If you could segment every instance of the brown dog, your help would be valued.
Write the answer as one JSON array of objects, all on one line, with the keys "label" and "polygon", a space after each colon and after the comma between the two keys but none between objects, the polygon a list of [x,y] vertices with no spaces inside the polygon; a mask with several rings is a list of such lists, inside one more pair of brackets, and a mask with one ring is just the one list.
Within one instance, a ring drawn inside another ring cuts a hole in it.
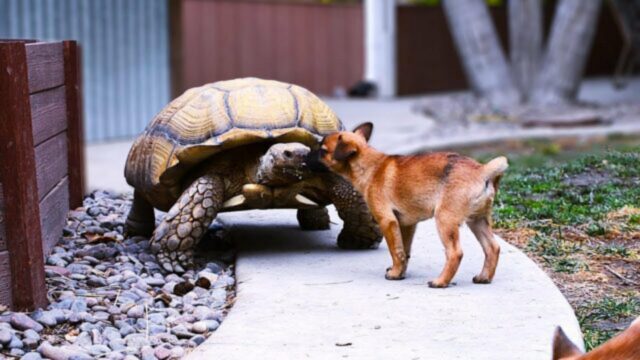
[{"label": "brown dog", "polygon": [[590,352],[585,354],[581,351],[569,340],[560,327],[557,328],[554,336],[553,347],[553,360],[636,360],[640,359],[640,317],[631,324],[629,328]]},{"label": "brown dog", "polygon": [[325,137],[318,152],[318,158],[326,167],[350,181],[363,196],[386,239],[392,259],[392,266],[387,269],[385,277],[390,280],[403,279],[406,271],[413,237],[418,222],[435,217],[438,232],[446,251],[446,263],[439,277],[428,283],[430,287],[447,287],[457,271],[463,254],[459,242],[459,227],[465,221],[480,243],[485,253],[485,261],[481,273],[473,278],[474,283],[491,283],[498,261],[500,248],[493,236],[491,225],[491,209],[500,178],[508,166],[506,158],[499,157],[483,165],[469,158],[453,153],[434,153],[411,156],[392,156],[384,154],[367,145],[373,128],[372,123],[364,123],[351,132],[338,132]]}]

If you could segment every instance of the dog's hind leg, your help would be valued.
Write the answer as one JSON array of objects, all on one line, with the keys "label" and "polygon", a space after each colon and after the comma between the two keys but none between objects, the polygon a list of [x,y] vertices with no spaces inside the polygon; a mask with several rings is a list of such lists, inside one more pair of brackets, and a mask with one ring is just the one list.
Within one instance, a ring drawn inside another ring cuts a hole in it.
[{"label": "dog's hind leg", "polygon": [[445,213],[436,214],[436,223],[439,236],[445,248],[446,260],[445,265],[440,275],[435,280],[429,281],[428,286],[434,288],[442,288],[447,287],[457,271],[463,256],[462,250],[460,246],[459,237],[459,222],[455,221],[454,222],[455,216]]},{"label": "dog's hind leg", "polygon": [[491,282],[495,273],[499,257],[500,247],[493,235],[490,223],[490,219],[487,217],[481,217],[477,218],[468,219],[467,224],[479,242],[484,252],[485,256],[484,264],[481,273],[473,277],[473,282],[477,284],[487,284]]}]

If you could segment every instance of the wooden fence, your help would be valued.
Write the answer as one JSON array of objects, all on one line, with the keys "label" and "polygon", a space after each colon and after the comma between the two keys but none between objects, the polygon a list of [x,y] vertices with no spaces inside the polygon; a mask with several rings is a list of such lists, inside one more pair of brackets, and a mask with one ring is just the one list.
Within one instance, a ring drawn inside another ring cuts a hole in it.
[{"label": "wooden fence", "polygon": [[252,76],[276,79],[301,85],[322,94],[332,94],[336,88],[347,89],[364,76],[363,10],[360,4],[346,4],[327,5],[271,1],[267,2],[224,0],[183,0],[172,2],[172,43],[174,54],[172,61],[174,97],[188,88],[209,82],[239,77]]},{"label": "wooden fence", "polygon": [[75,41],[53,42],[25,41],[0,41],[0,141],[0,285],[0,304],[10,305],[14,309],[31,309],[45,305],[47,301],[44,274],[44,257],[56,243],[61,235],[68,209],[81,206],[84,188],[83,181],[83,144],[80,95],[79,51]]}]

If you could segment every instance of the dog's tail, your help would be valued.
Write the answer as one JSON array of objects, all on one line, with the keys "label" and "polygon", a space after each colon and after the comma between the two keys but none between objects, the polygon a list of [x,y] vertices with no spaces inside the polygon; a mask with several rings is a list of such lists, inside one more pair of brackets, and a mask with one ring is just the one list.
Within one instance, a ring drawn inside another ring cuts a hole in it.
[{"label": "dog's tail", "polygon": [[489,181],[493,182],[495,187],[497,188],[497,184],[505,171],[508,167],[508,162],[506,157],[501,156],[493,159],[483,166],[483,169],[482,169],[485,181],[489,182]]}]

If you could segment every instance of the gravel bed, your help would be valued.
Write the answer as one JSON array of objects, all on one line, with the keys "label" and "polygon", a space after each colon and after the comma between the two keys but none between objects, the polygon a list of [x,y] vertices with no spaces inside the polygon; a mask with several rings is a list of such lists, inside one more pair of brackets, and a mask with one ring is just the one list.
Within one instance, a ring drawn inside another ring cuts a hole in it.
[{"label": "gravel bed", "polygon": [[218,328],[232,303],[235,292],[235,282],[233,268],[234,252],[221,239],[221,226],[215,223],[201,243],[210,245],[216,242],[216,248],[198,248],[195,268],[180,276],[166,273],[149,252],[149,240],[143,237],[126,238],[123,234],[123,226],[132,200],[130,195],[114,195],[104,192],[95,192],[85,199],[83,207],[70,212],[63,236],[46,261],[46,279],[50,306],[30,313],[9,312],[0,303],[0,357],[15,358],[31,360],[45,358],[57,360],[106,358],[111,359],[180,359]]}]

